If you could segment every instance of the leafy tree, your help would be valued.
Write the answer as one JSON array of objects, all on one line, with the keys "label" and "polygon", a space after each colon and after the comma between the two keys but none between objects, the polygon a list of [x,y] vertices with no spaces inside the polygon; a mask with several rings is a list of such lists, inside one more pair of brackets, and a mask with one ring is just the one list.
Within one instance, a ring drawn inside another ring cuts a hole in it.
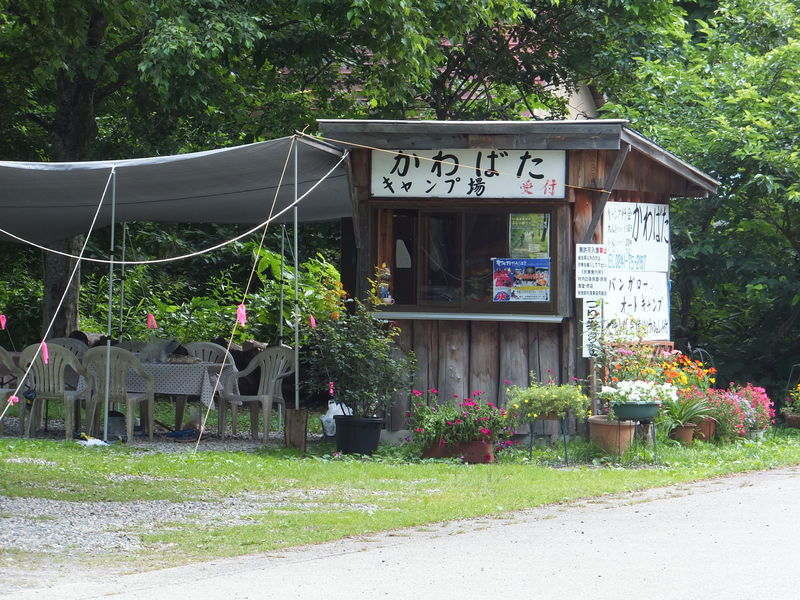
[{"label": "leafy tree", "polygon": [[686,35],[670,60],[641,60],[637,84],[605,106],[606,114],[631,118],[634,126],[721,179],[719,195],[709,198],[676,201],[673,216],[673,243],[676,260],[674,291],[675,330],[681,341],[708,348],[718,359],[722,379],[765,381],[781,392],[790,366],[800,353],[800,175],[800,117],[797,110],[800,105],[800,3],[793,0],[725,0],[707,20],[700,20]]}]

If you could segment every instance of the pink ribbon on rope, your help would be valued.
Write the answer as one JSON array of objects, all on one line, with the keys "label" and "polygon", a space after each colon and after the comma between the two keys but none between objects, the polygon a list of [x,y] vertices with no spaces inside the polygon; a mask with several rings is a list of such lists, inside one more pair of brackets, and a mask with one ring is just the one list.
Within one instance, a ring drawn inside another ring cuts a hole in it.
[{"label": "pink ribbon on rope", "polygon": [[11,395],[7,400],[8,404],[13,405],[11,406],[15,405],[19,402],[19,398],[15,395]]},{"label": "pink ribbon on rope", "polygon": [[314,316],[315,315],[310,315],[309,318],[309,324],[311,328],[316,328],[317,326],[317,322]]},{"label": "pink ribbon on rope", "polygon": [[244,326],[247,320],[247,316],[246,307],[244,303],[237,305],[236,316],[236,322],[241,325]]},{"label": "pink ribbon on rope", "polygon": [[0,330],[5,330],[7,325],[7,319],[6,315],[2,314],[0,314]]},{"label": "pink ribbon on rope", "polygon": [[149,329],[157,329],[158,325],[154,315],[152,313],[148,313],[146,319],[146,327]]},{"label": "pink ribbon on rope", "polygon": [[41,357],[44,364],[48,364],[49,362],[49,350],[46,342],[43,341],[41,344]]}]

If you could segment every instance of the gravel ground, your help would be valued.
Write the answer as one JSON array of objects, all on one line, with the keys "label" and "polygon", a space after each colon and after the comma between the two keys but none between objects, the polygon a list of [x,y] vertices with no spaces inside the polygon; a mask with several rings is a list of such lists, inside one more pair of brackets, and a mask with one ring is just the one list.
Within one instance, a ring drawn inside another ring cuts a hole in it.
[{"label": "gravel ground", "polygon": [[419,600],[453,598],[504,598],[508,600],[616,600],[634,598],[661,600],[708,598],[731,600],[797,600],[800,577],[791,560],[800,553],[795,500],[800,494],[800,468],[788,468],[540,508],[495,518],[464,520],[343,540],[331,543],[115,577],[86,571],[77,572],[69,584],[8,595],[19,600],[49,598],[76,600],[99,598],[165,600],[188,597],[198,600],[292,599],[365,600],[414,597]]},{"label": "gravel ground", "polygon": [[[251,440],[249,432],[240,432],[235,436],[230,435],[225,439],[218,438],[214,431],[208,431],[202,436],[198,451],[255,451],[263,445],[263,440]],[[155,452],[193,452],[195,448],[195,442],[176,442],[162,435],[156,435],[153,443],[142,437],[137,437],[129,447]],[[49,420],[48,431],[39,431],[35,437],[41,439],[63,439],[64,435],[63,422],[58,420]],[[19,420],[15,417],[4,418],[3,423],[6,428],[3,435],[10,437],[19,437]],[[279,431],[271,431],[269,435],[269,445],[281,445],[283,441],[283,433]],[[313,443],[322,440],[322,435],[309,433],[307,437],[309,442]]]}]

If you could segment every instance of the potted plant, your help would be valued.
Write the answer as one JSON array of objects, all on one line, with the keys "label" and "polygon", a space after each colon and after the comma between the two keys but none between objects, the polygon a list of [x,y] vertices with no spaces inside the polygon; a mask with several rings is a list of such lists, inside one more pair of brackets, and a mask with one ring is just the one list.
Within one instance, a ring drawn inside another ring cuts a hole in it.
[{"label": "potted plant", "polygon": [[437,390],[425,392],[414,390],[412,394],[412,408],[411,412],[414,441],[421,447],[423,458],[461,457],[467,463],[490,463],[494,461],[494,446],[497,441],[508,437],[513,429],[513,422],[504,410],[496,406],[493,402],[480,400],[481,392],[474,392],[470,397],[457,402],[437,403]]},{"label": "potted plant", "polygon": [[702,419],[711,418],[712,409],[704,397],[682,397],[675,399],[668,399],[664,401],[659,421],[669,432],[669,436],[686,446],[690,445],[693,441],[696,426]]},{"label": "potted plant", "polygon": [[599,395],[609,406],[611,412],[617,420],[650,421],[654,419],[662,402],[677,399],[677,389],[670,383],[658,383],[651,381],[635,380],[633,381],[621,381],[612,386],[603,386]]},{"label": "potted plant", "polygon": [[718,418],[723,419],[728,418],[726,414],[714,400],[717,394],[717,390],[709,389],[705,389],[696,386],[686,389],[679,389],[678,394],[680,399],[692,399],[704,401],[707,407],[709,412],[708,416],[699,418],[694,431],[693,438],[708,441],[714,440],[717,434]]},{"label": "potted plant", "polygon": [[513,386],[508,388],[507,393],[509,414],[522,421],[532,421],[538,419],[548,419],[559,420],[565,418],[571,413],[582,418],[585,414],[589,404],[589,399],[582,391],[580,386],[573,384],[562,384],[534,383],[526,387]]},{"label": "potted plant", "polygon": [[784,404],[782,411],[786,426],[792,428],[800,428],[800,382],[795,387],[790,390]]},{"label": "potted plant", "polygon": [[764,388],[747,383],[745,386],[737,385],[730,386],[730,390],[742,399],[742,406],[745,416],[745,436],[754,439],[762,439],[766,431],[774,420],[775,413],[773,405]]},{"label": "potted plant", "polygon": [[384,422],[384,415],[398,390],[410,388],[413,358],[398,352],[394,341],[400,330],[392,323],[375,319],[367,305],[359,301],[351,301],[349,309],[336,319],[326,320],[312,325],[305,354],[309,364],[307,382],[315,391],[326,390],[338,403],[347,407],[352,414],[335,415],[337,450],[343,453],[370,454],[377,448]]}]

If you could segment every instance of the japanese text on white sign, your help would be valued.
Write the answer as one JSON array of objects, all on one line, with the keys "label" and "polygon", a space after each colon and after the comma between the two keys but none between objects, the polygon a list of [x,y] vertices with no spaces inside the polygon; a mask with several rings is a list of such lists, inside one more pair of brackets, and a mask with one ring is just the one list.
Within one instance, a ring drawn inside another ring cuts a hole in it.
[{"label": "japanese text on white sign", "polygon": [[577,298],[604,298],[608,291],[608,257],[605,246],[601,244],[576,244],[576,281],[575,286]]},{"label": "japanese text on white sign", "polygon": [[399,150],[392,152],[372,151],[371,192],[375,197],[498,198],[565,198],[566,151],[554,150],[451,149],[436,150]]}]

